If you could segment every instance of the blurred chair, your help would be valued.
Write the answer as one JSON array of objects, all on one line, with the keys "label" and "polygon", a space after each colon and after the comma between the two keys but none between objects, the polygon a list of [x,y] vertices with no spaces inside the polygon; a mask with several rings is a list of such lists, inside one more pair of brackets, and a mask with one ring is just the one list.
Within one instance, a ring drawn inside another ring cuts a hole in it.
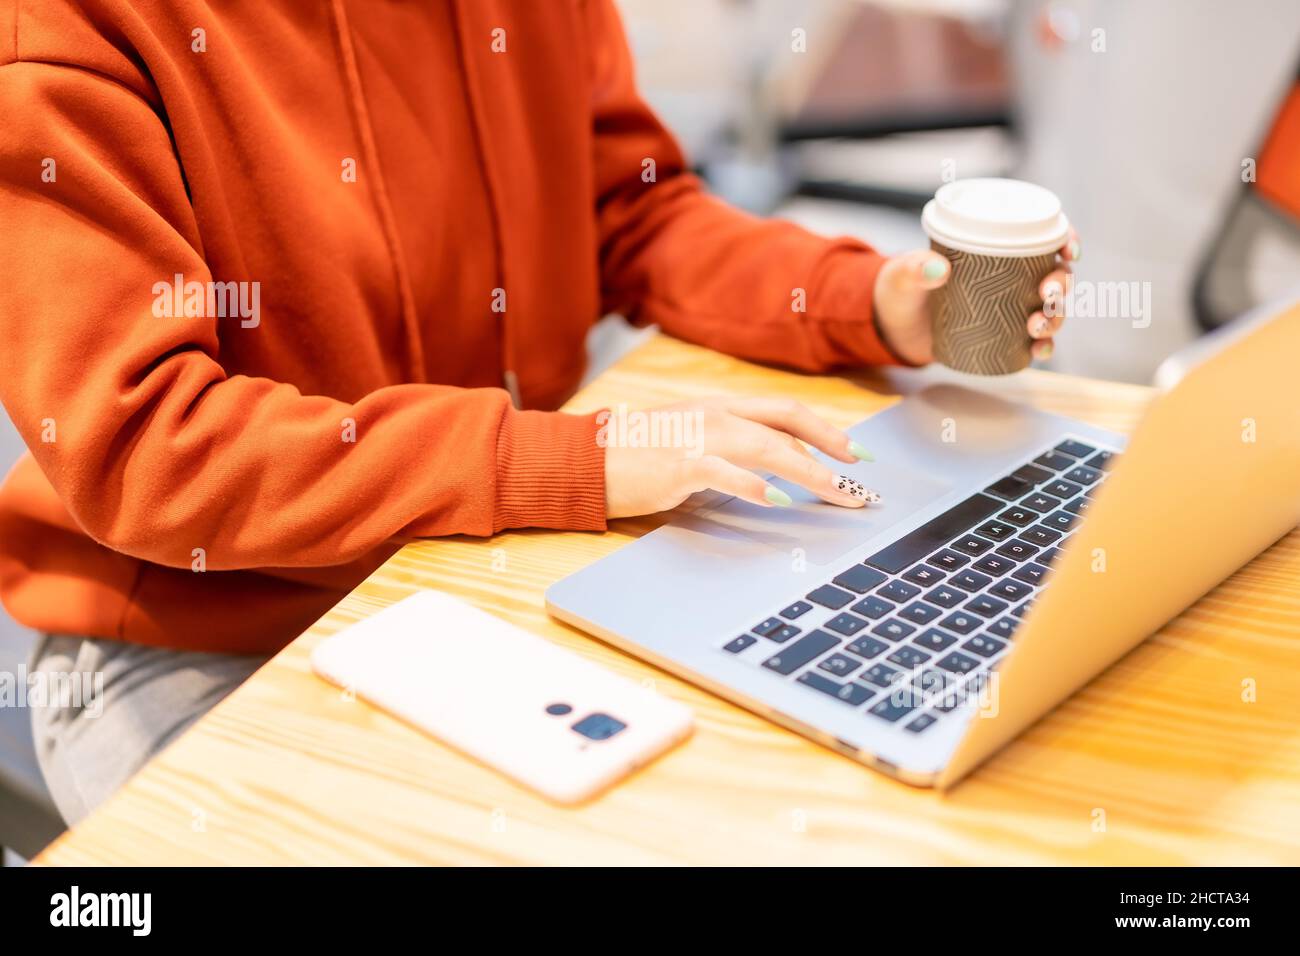
[{"label": "blurred chair", "polygon": [[856,2],[842,7],[842,20],[829,44],[820,37],[821,54],[813,59],[812,72],[794,95],[780,128],[782,140],[840,137],[869,138],[903,132],[1009,125],[1012,100],[1011,79],[998,25],[945,14]]},{"label": "blurred chair", "polygon": [[1066,322],[1051,366],[1064,372],[1148,383],[1161,362],[1197,338],[1203,332],[1195,317],[1194,290],[1207,248],[1239,196],[1243,160],[1255,154],[1293,81],[1300,45],[1300,5],[1293,0],[1241,0],[1233,5],[1211,0],[1017,0],[1010,31],[1016,76],[1016,107],[1024,153],[1020,174],[1056,191],[1081,235],[1083,256],[1075,271],[1080,282],[1150,282],[1152,313],[1149,325],[1117,316]]},{"label": "blurred chair", "polygon": [[1243,160],[1242,179],[1237,198],[1210,243],[1199,270],[1193,294],[1193,307],[1197,323],[1210,331],[1228,323],[1258,303],[1272,299],[1291,287],[1300,271],[1300,77],[1288,92],[1260,149]]},{"label": "blurred chair", "polygon": [[949,178],[1004,174],[1011,163],[1012,83],[1004,44],[1002,4],[973,3],[929,9],[925,4],[845,3],[837,8],[837,23],[825,26],[799,69],[790,69],[776,79],[778,137],[785,144],[810,144],[794,153],[800,194],[919,209],[947,174]]}]

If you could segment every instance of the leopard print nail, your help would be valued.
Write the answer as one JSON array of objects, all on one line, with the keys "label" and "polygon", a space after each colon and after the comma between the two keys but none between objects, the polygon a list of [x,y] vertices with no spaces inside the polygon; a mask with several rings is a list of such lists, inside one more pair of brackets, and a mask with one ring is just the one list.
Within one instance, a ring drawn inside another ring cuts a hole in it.
[{"label": "leopard print nail", "polygon": [[837,475],[835,483],[836,490],[868,503],[875,504],[880,503],[882,499],[878,492],[867,488],[860,482],[847,476]]}]

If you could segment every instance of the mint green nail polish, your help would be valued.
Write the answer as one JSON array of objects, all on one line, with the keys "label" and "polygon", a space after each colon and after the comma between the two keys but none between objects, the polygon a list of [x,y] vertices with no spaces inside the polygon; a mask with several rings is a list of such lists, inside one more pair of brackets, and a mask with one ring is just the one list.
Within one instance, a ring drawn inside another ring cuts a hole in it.
[{"label": "mint green nail polish", "polygon": [[944,272],[944,266],[941,260],[931,258],[925,265],[923,269],[923,275],[926,280],[935,280],[941,277]]},{"label": "mint green nail polish", "polygon": [[1080,246],[1078,240],[1071,240],[1069,247],[1070,256],[1071,260],[1077,261],[1080,257]]},{"label": "mint green nail polish", "polygon": [[851,440],[848,447],[850,454],[862,461],[873,462],[875,461],[874,455],[858,442],[854,440]]},{"label": "mint green nail polish", "polygon": [[774,505],[782,507],[789,507],[792,503],[792,499],[786,492],[774,486],[769,485],[766,489],[764,496],[767,501]]}]

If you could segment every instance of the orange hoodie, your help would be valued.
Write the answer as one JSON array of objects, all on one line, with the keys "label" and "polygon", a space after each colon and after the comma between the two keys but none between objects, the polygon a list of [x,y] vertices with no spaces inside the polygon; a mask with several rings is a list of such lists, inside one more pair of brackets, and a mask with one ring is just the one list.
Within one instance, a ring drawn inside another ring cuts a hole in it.
[{"label": "orange hoodie", "polygon": [[[874,330],[869,301],[881,257],[855,241],[819,239],[788,223],[752,219],[703,194],[671,138],[637,95],[622,30],[609,0],[485,0],[202,3],[124,0],[72,3],[0,2],[0,398],[30,449],[0,488],[0,596],[17,620],[38,629],[197,649],[271,653],[305,628],[407,539],[528,526],[598,530],[604,527],[603,457],[593,417],[553,413],[582,375],[585,332],[607,310],[736,355],[808,369],[893,361]],[[800,288],[806,311],[791,309]]]}]

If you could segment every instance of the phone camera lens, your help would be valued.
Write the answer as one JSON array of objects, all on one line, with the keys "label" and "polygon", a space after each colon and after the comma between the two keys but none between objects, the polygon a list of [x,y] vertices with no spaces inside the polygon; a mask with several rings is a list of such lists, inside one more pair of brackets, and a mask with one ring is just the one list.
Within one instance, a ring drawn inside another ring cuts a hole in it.
[{"label": "phone camera lens", "polygon": [[546,712],[553,716],[563,716],[571,713],[573,709],[570,705],[563,703],[554,703],[546,707]]},{"label": "phone camera lens", "polygon": [[593,741],[599,742],[609,739],[625,729],[627,725],[622,721],[603,713],[593,713],[573,724],[571,729],[577,733]]}]

